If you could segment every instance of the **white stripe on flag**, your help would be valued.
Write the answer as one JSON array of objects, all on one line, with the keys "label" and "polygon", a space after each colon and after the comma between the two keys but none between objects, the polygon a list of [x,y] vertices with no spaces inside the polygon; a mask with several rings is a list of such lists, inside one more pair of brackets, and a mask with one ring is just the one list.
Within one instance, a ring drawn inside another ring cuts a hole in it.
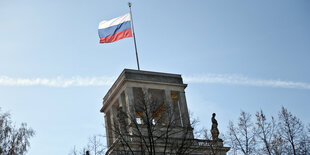
[{"label": "white stripe on flag", "polygon": [[124,15],[120,17],[119,17],[106,21],[101,21],[99,25],[98,29],[102,29],[116,25],[117,25],[124,22],[129,21],[130,21],[130,14],[128,13]]}]

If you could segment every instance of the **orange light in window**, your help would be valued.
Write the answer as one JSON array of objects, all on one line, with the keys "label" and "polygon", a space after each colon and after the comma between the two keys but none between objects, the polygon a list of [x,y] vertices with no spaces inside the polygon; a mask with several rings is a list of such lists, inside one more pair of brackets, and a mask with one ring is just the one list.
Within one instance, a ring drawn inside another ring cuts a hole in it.
[{"label": "orange light in window", "polygon": [[177,100],[178,97],[177,97],[176,93],[171,93],[171,97],[173,100]]}]

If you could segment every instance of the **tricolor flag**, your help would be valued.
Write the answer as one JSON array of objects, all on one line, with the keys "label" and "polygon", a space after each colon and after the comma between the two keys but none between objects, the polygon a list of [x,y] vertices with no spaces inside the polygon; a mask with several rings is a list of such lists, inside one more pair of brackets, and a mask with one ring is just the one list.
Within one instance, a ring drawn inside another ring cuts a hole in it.
[{"label": "tricolor flag", "polygon": [[131,37],[132,37],[131,24],[131,19],[130,15],[129,13],[119,17],[115,18],[108,21],[104,21],[100,22],[98,29],[98,33],[100,38],[100,43],[110,43],[124,38]]}]

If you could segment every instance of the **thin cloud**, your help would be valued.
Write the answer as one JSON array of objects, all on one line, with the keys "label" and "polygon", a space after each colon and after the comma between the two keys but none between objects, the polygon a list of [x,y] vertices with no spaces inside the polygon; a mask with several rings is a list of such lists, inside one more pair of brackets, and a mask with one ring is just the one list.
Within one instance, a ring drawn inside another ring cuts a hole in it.
[{"label": "thin cloud", "polygon": [[110,86],[112,85],[115,78],[113,77],[80,77],[78,76],[70,78],[64,78],[60,77],[52,78],[13,78],[6,76],[0,76],[0,86],[41,86],[58,87],[62,87],[81,86]]},{"label": "thin cloud", "polygon": [[257,79],[239,75],[232,75],[212,74],[206,74],[208,75],[200,76],[184,76],[184,81],[190,83],[202,83],[209,84],[207,83],[214,84],[218,84],[239,85],[249,86],[266,87],[273,87],[286,88],[305,89],[310,90],[310,85],[309,83],[301,82],[289,81],[277,80],[273,80]]},{"label": "thin cloud", "polygon": [[[297,89],[303,89],[310,90],[310,83],[290,81],[276,80],[269,80],[252,78],[244,76],[238,75],[213,74],[205,74],[207,75],[189,76],[183,76],[184,82],[187,83],[211,84],[237,85],[249,86],[264,87],[292,88]],[[60,87],[67,88],[65,87],[98,86],[111,86],[116,78],[114,77],[83,77],[77,76],[69,78],[58,77],[54,78],[14,78],[6,76],[0,76],[0,86],[41,86],[56,87]]]}]

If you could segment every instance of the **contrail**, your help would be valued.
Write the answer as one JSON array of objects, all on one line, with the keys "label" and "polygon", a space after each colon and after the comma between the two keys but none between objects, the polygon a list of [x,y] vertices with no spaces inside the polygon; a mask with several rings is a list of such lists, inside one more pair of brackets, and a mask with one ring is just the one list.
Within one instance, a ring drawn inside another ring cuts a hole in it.
[{"label": "contrail", "polygon": [[250,78],[245,76],[239,75],[235,75],[215,74],[206,74],[208,75],[198,76],[184,76],[184,81],[190,83],[202,83],[209,84],[207,83],[214,84],[218,84],[239,85],[249,86],[268,87],[273,87],[286,88],[305,89],[310,90],[310,83],[300,82],[291,81],[275,80],[258,79],[254,78]]},{"label": "contrail", "polygon": [[[302,82],[291,81],[277,80],[271,80],[252,78],[240,75],[218,74],[204,74],[206,75],[187,76],[183,76],[184,82],[187,83],[211,84],[239,85],[247,86],[266,87],[290,88],[297,89],[303,89],[310,90],[310,83]],[[0,86],[41,86],[56,87],[60,87],[67,88],[65,87],[98,86],[111,86],[117,77],[83,77],[77,76],[69,78],[64,78],[60,76],[55,78],[14,78],[6,76],[0,76]]]},{"label": "contrail", "polygon": [[60,87],[83,86],[111,86],[116,78],[112,77],[81,77],[77,76],[70,78],[57,77],[55,78],[13,78],[6,76],[0,76],[0,86],[41,86]]}]

